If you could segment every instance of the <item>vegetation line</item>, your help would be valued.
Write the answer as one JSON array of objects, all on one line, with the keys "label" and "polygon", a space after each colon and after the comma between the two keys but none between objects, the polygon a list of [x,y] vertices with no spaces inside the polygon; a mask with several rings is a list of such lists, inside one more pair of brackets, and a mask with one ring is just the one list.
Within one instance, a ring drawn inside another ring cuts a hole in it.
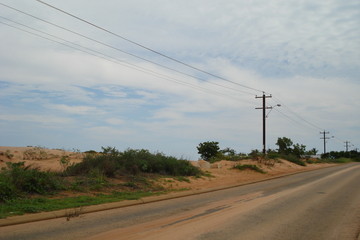
[{"label": "vegetation line", "polygon": [[[59,159],[59,163],[62,168],[61,172],[42,171],[31,166],[26,166],[24,162],[12,162],[11,160],[14,156],[10,151],[0,152],[2,158],[7,158],[6,166],[0,170],[0,218],[28,213],[66,209],[80,208],[86,206],[128,200],[133,200],[169,192],[157,179],[165,177],[184,182],[191,183],[189,177],[199,178],[212,175],[208,172],[204,172],[199,168],[192,165],[189,161],[165,155],[161,153],[151,153],[147,150],[140,150],[128,149],[122,152],[114,148],[108,147],[101,152],[90,151],[83,153],[79,153],[83,158],[81,162],[71,164],[69,156],[64,155]],[[237,153],[233,150],[228,148],[220,150],[217,142],[202,142],[198,147],[199,154],[209,163],[223,160],[238,161],[234,168],[240,170],[249,169],[263,174],[267,173],[256,164],[240,164],[243,159],[252,159],[270,168],[283,159],[302,166],[315,163],[345,163],[353,161],[360,161],[360,154],[354,151],[346,152],[331,152],[325,155],[321,159],[309,157],[305,154],[316,152],[315,150],[305,151],[305,145],[293,144],[291,140],[286,138],[279,138],[277,144],[280,148],[276,151],[270,149],[264,157],[258,150],[254,150],[249,154]],[[40,160],[48,159],[47,153],[40,148],[25,150],[23,159]]]}]

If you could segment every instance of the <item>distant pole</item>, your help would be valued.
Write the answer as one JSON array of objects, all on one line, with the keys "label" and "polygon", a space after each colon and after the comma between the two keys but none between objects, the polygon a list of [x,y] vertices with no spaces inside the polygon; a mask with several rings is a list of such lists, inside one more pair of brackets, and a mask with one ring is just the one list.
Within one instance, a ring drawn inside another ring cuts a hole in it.
[{"label": "distant pole", "polygon": [[350,142],[348,141],[343,142],[345,143],[346,152],[348,152],[348,149]]},{"label": "distant pole", "polygon": [[319,133],[324,135],[323,136],[323,137],[319,139],[323,139],[324,143],[324,154],[326,154],[326,140],[331,138],[327,137],[326,138],[326,134],[329,134],[329,132],[326,132],[325,130],[322,132]]},{"label": "distant pole", "polygon": [[262,96],[257,96],[254,98],[262,98],[263,104],[263,106],[255,109],[262,109],[263,111],[263,154],[266,155],[266,109],[272,109],[272,107],[266,107],[266,98],[270,98],[272,97],[271,95],[267,96],[266,97],[265,93],[264,91]]}]

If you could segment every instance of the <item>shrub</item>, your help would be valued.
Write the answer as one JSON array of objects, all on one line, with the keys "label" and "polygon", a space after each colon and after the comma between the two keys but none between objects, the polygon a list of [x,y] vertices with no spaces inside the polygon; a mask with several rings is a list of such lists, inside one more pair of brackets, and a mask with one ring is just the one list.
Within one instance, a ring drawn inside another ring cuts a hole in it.
[{"label": "shrub", "polygon": [[218,154],[220,149],[218,145],[219,143],[220,142],[216,142],[212,141],[212,142],[207,141],[209,142],[204,142],[199,144],[197,148],[198,152],[205,161],[210,161],[210,159],[216,157]]},{"label": "shrub", "polygon": [[320,162],[325,163],[348,163],[353,161],[354,159],[342,157],[338,158],[329,158],[321,159]]},{"label": "shrub", "polygon": [[291,162],[297,164],[297,165],[306,166],[305,162],[301,160],[299,156],[292,154],[279,153],[275,151],[268,151],[268,152],[266,156],[267,159],[272,159],[272,160],[281,158]]},{"label": "shrub", "polygon": [[214,157],[210,159],[211,164],[212,163],[218,161],[224,160],[231,161],[237,161],[249,158],[250,157],[246,154],[242,153],[236,153],[236,151],[232,149],[228,148],[226,148],[224,149],[219,151],[217,155]]},{"label": "shrub", "polygon": [[272,159],[277,159],[282,157],[282,154],[272,151],[270,152],[268,152],[267,156],[266,154],[267,158]]},{"label": "shrub", "polygon": [[49,194],[59,190],[63,189],[62,183],[59,177],[53,173],[49,172],[43,172],[38,169],[34,169],[29,166],[25,167],[24,162],[12,163],[7,163],[7,168],[3,169],[0,174],[0,201],[4,201],[12,199],[21,195],[25,193],[30,194]]},{"label": "shrub", "polygon": [[81,163],[73,164],[66,169],[65,173],[69,175],[81,175],[88,174],[92,169],[97,169],[108,177],[113,177],[120,173],[134,175],[141,173],[156,173],[164,175],[181,176],[192,176],[200,174],[202,172],[188,161],[165,155],[161,153],[151,153],[147,150],[142,149],[140,150],[128,149],[124,152],[120,152],[113,148],[103,148],[103,153],[96,155],[87,155]]},{"label": "shrub", "polygon": [[60,179],[53,173],[40,171],[39,169],[33,169],[29,167],[24,167],[24,161],[19,163],[13,163],[8,164],[13,184],[14,184],[16,188],[23,192],[30,193],[34,193],[43,194],[50,193],[63,188],[60,183]]},{"label": "shrub", "polygon": [[0,174],[0,203],[3,202],[16,198],[19,194],[17,190],[8,177],[7,178],[4,174]]},{"label": "shrub", "polygon": [[256,150],[252,150],[249,154],[249,157],[252,159],[256,160],[257,159],[262,155],[259,150],[255,149]]},{"label": "shrub", "polygon": [[85,151],[84,153],[89,154],[96,154],[98,153],[94,150],[87,150],[89,151]]},{"label": "shrub", "polygon": [[306,166],[305,162],[301,160],[301,159],[296,156],[292,155],[281,155],[281,158],[284,158],[286,160],[301,166]]},{"label": "shrub", "polygon": [[262,169],[255,165],[246,164],[244,165],[238,165],[234,166],[235,169],[244,170],[248,169],[251,170],[258,172],[263,174],[266,173],[266,172],[262,170]]}]

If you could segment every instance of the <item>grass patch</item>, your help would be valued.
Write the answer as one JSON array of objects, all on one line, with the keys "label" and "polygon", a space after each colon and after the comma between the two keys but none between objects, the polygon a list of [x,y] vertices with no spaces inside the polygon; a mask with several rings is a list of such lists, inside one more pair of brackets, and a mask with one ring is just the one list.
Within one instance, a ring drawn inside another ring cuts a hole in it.
[{"label": "grass patch", "polygon": [[204,177],[213,178],[215,178],[215,176],[210,173],[212,172],[207,171],[206,170],[203,174]]},{"label": "grass patch", "polygon": [[246,169],[255,171],[260,173],[265,174],[266,172],[257,166],[255,165],[251,165],[249,164],[241,165],[242,164],[234,166],[234,169],[242,170],[246,170]]},{"label": "grass patch", "polygon": [[347,163],[354,162],[354,159],[342,157],[338,158],[329,158],[319,159],[318,163],[319,162],[324,163]]},{"label": "grass patch", "polygon": [[179,177],[174,177],[174,179],[181,182],[185,182],[190,183],[191,182],[189,178],[182,176],[177,176]]},{"label": "grass patch", "polygon": [[150,192],[137,191],[135,192],[114,192],[110,194],[98,194],[95,196],[83,196],[73,197],[59,198],[53,199],[44,197],[15,199],[5,202],[0,205],[0,218],[5,218],[11,216],[18,215],[22,215],[28,213],[34,213],[52,211],[64,209],[78,208],[81,207],[106,203],[116,202],[126,200],[136,200],[145,197],[154,195],[158,195],[165,192],[156,192],[158,193]]}]

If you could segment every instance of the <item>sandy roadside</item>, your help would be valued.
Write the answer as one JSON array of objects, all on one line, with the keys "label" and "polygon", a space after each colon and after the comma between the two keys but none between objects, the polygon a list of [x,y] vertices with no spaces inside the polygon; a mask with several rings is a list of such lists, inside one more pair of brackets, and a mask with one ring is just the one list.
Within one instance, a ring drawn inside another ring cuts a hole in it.
[{"label": "sandy roadside", "polygon": [[[270,165],[253,160],[232,161],[225,161],[225,160],[211,164],[204,161],[192,161],[192,163],[208,173],[212,177],[205,177],[199,178],[191,177],[186,179],[186,181],[175,178],[163,178],[159,180],[159,183],[168,189],[185,189],[197,190],[230,186],[243,183],[264,179],[275,176],[304,171],[326,167],[334,165],[325,163],[317,164],[309,164],[306,166],[300,166],[285,160],[275,161]],[[39,168],[46,171],[61,171],[63,168],[60,163],[60,159],[64,157],[68,157],[71,163],[81,162],[84,155],[82,153],[78,152],[67,151],[62,149],[49,149],[38,147],[0,147],[0,168],[6,166],[6,162],[18,162],[23,161],[27,165]],[[245,164],[256,165],[265,171],[267,174],[263,174],[250,170],[246,170],[242,171],[232,168],[238,164]]]}]

